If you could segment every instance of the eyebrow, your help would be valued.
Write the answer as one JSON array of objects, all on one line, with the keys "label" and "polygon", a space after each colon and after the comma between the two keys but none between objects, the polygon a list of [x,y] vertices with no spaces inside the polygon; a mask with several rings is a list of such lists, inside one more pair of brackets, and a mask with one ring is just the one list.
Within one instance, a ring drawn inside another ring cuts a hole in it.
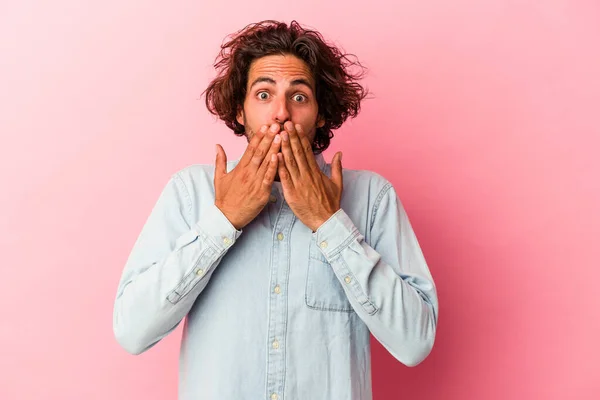
[{"label": "eyebrow", "polygon": [[291,86],[295,86],[302,85],[306,86],[312,90],[310,91],[314,91],[313,88],[313,87],[308,80],[303,78],[298,78],[300,79],[296,79],[291,82]]},{"label": "eyebrow", "polygon": [[[269,77],[264,76],[260,76],[253,81],[250,87],[250,89],[254,86],[259,83],[266,83],[274,85],[276,84],[275,80]],[[296,86],[303,85],[314,91],[313,87],[307,79],[303,78],[299,78],[294,80],[290,83],[290,86]]]}]

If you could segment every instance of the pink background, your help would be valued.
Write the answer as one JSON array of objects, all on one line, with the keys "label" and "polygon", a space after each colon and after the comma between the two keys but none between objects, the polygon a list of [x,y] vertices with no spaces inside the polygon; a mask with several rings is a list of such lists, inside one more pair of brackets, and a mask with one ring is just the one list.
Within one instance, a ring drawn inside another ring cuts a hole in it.
[{"label": "pink background", "polygon": [[1,252],[0,399],[175,399],[177,387],[177,363],[180,328],[149,352],[135,358],[119,348],[112,335],[112,308],[118,280],[129,252],[162,187],[172,172],[193,163],[212,163],[215,143],[222,143],[232,160],[241,154],[245,143],[207,113],[200,95],[214,74],[211,64],[225,35],[263,18],[296,19],[321,31],[328,38],[358,56],[371,71],[365,81],[376,97],[365,102],[362,114],[339,130],[325,159],[343,149],[345,167],[375,170],[393,182],[406,206],[438,286],[440,305],[438,337],[431,356],[415,369],[405,368],[373,341],[374,399],[598,399],[600,395],[600,303],[596,281],[600,278],[600,156],[600,4],[595,1],[366,1],[327,2],[312,0],[286,5],[282,2],[130,1],[1,1],[0,5],[0,172]]}]

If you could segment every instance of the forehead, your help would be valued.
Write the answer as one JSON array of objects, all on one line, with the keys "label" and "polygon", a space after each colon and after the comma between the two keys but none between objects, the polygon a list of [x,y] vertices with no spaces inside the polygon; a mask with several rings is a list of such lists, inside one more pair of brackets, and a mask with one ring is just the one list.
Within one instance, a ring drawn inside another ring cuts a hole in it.
[{"label": "forehead", "polygon": [[312,75],[308,66],[304,61],[292,55],[271,55],[256,59],[251,64],[248,76],[248,81],[249,85],[255,79],[262,76],[269,77],[277,82],[281,80],[292,80],[300,78],[307,79],[309,82],[314,83]]}]

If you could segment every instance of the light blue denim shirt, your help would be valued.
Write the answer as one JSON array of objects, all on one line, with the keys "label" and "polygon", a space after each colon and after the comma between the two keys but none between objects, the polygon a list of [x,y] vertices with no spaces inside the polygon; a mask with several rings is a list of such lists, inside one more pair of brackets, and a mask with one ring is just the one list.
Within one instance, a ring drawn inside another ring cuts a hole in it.
[{"label": "light blue denim shirt", "polygon": [[[173,174],[144,225],[123,270],[115,299],[113,328],[117,341],[128,353],[139,354],[149,349],[184,321],[179,363],[179,399],[342,400],[372,399],[370,352],[370,332],[399,362],[414,367],[429,355],[434,343],[438,314],[438,302],[435,285],[406,213],[392,185],[382,176],[366,170],[343,169],[344,187],[340,209],[314,233],[295,216],[282,195],[279,182],[273,185],[269,203],[251,223],[238,232],[214,204],[214,165],[192,165]],[[321,155],[316,155],[318,165],[328,177],[332,168]],[[226,163],[229,172],[240,159]]]}]

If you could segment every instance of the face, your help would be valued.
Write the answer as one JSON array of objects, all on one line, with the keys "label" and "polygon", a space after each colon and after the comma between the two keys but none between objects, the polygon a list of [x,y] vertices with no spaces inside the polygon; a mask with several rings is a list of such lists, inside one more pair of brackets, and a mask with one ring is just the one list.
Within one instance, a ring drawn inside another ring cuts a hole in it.
[{"label": "face", "polygon": [[324,126],[324,121],[318,116],[318,107],[315,95],[315,83],[308,66],[300,59],[291,55],[271,55],[254,60],[249,69],[247,91],[242,110],[237,114],[237,121],[245,127],[245,134],[248,141],[263,125],[280,124],[281,130],[286,121],[291,121],[295,124],[300,124],[312,144],[317,128]]}]

